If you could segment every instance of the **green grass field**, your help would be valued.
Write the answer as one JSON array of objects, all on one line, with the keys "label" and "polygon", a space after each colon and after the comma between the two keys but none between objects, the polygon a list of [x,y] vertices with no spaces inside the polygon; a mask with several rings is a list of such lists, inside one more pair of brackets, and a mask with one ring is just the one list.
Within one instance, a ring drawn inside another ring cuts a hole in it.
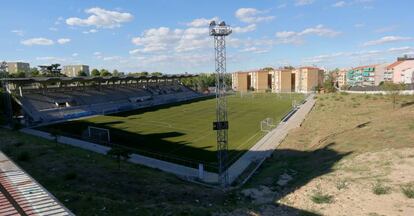
[{"label": "green grass field", "polygon": [[[161,106],[110,115],[99,116],[52,125],[41,128],[43,130],[57,130],[66,135],[77,137],[84,136],[88,126],[109,128],[112,142],[120,145],[129,147],[137,152],[171,161],[175,158],[179,158],[179,162],[192,161],[189,163],[202,162],[207,166],[215,167],[216,159],[216,138],[215,133],[212,129],[212,123],[215,119],[215,99],[210,98],[182,103]],[[303,99],[303,95],[295,94],[285,94],[281,95],[271,94],[256,94],[247,96],[233,95],[228,97],[229,123],[229,164],[233,162],[259,140],[264,134],[260,129],[260,121],[268,117],[273,118],[276,123],[289,111],[293,100],[299,101]]]}]

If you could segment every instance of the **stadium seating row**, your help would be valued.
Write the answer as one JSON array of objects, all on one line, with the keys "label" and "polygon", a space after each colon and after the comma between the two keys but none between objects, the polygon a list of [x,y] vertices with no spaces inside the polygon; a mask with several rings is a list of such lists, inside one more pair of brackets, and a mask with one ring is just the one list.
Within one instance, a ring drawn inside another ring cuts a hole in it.
[{"label": "stadium seating row", "polygon": [[170,84],[146,86],[141,87],[120,85],[116,86],[95,86],[71,88],[62,88],[58,89],[54,88],[50,90],[46,89],[31,90],[23,94],[19,99],[22,104],[23,109],[31,118],[31,124],[34,124],[71,119],[100,114],[107,114],[164,104],[188,100],[202,96],[200,94],[180,84]]}]

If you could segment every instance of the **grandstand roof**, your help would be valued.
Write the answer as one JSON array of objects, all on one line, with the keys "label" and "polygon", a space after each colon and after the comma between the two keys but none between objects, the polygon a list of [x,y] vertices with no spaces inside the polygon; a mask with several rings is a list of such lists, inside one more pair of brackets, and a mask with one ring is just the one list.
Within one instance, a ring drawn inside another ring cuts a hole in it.
[{"label": "grandstand roof", "polygon": [[197,77],[199,75],[185,74],[177,74],[175,75],[150,76],[124,76],[116,77],[118,76],[98,77],[41,77],[19,78],[10,78],[2,79],[2,80],[14,83],[41,83],[62,82],[76,82],[103,81],[136,80],[155,80],[160,79],[177,78],[177,79],[193,77]]}]

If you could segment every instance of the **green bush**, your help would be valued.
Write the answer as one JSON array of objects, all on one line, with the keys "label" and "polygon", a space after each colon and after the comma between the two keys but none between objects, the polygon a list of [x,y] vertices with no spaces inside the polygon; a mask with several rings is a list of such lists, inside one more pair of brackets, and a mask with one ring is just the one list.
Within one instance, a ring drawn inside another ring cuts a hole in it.
[{"label": "green bush", "polygon": [[328,203],[332,203],[333,201],[333,197],[332,195],[324,194],[320,191],[319,190],[317,191],[311,196],[311,200],[315,203],[317,204]]},{"label": "green bush", "polygon": [[391,192],[391,187],[383,185],[381,182],[377,182],[377,183],[373,185],[372,192],[377,195],[381,195],[388,194]]},{"label": "green bush", "polygon": [[31,157],[30,156],[29,152],[25,151],[21,152],[20,152],[17,157],[17,160],[20,161],[29,161]]},{"label": "green bush", "polygon": [[408,198],[413,199],[414,197],[414,182],[409,182],[411,183],[406,184],[401,187],[403,194]]},{"label": "green bush", "polygon": [[77,173],[73,172],[70,172],[66,173],[63,177],[64,180],[73,180],[77,178]]}]

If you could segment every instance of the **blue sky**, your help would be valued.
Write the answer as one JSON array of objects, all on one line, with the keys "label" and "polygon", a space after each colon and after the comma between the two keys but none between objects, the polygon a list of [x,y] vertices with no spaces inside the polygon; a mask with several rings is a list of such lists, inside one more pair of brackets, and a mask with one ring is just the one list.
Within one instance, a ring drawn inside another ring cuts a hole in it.
[{"label": "blue sky", "polygon": [[145,0],[69,1],[43,0],[31,1],[16,0],[3,2],[0,11],[0,45],[0,60],[29,62],[33,66],[50,63],[71,64],[86,64],[94,68],[117,69],[124,72],[147,71],[160,71],[166,73],[192,73],[214,71],[213,51],[213,40],[208,36],[207,24],[211,19],[224,20],[232,27],[234,32],[227,38],[228,52],[228,71],[247,70],[271,66],[275,67],[287,65],[299,66],[312,65],[328,68],[357,66],[363,64],[391,62],[398,56],[405,54],[414,54],[414,29],[412,24],[414,1],[408,0],[391,1],[387,0],[213,0],[206,1],[186,0]]}]

